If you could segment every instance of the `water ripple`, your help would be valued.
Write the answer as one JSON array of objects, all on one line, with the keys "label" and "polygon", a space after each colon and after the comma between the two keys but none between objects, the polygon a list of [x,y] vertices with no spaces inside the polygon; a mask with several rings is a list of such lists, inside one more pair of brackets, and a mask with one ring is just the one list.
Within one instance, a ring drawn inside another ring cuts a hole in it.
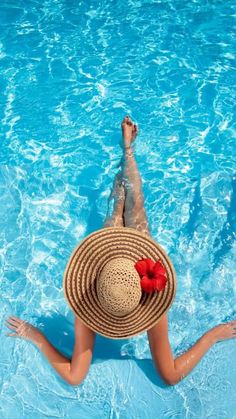
[{"label": "water ripple", "polygon": [[[70,253],[84,236],[101,227],[107,210],[107,199],[121,158],[120,139],[120,121],[127,112],[139,125],[136,154],[143,181],[146,208],[153,236],[170,254],[177,272],[178,288],[175,302],[170,311],[170,337],[174,354],[180,354],[192,345],[209,327],[234,318],[235,271],[235,132],[233,107],[235,102],[235,67],[233,3],[193,1],[120,1],[113,4],[107,1],[92,2],[52,0],[20,2],[3,1],[0,6],[0,83],[1,89],[0,200],[1,319],[14,313],[44,328],[51,340],[70,353],[73,346],[72,318],[63,296],[62,275]],[[165,387],[152,364],[146,334],[124,343],[117,350],[108,339],[100,345],[98,353],[108,355],[95,357],[88,376],[81,386],[71,389],[57,376],[38,351],[25,342],[4,337],[5,329],[2,334],[0,381],[2,399],[0,406],[6,417],[21,417],[110,418],[144,417],[185,418],[198,418],[228,418],[232,416],[234,401],[235,349],[232,341],[216,344],[191,373],[175,387]]]}]

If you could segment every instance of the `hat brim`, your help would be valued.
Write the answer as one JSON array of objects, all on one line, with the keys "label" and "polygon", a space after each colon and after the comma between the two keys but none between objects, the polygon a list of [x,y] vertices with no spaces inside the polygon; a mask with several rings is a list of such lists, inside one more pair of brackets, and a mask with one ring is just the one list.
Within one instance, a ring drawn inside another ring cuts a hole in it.
[{"label": "hat brim", "polygon": [[[170,308],[176,293],[176,277],[174,268],[170,259],[167,255],[163,248],[150,237],[143,234],[132,228],[124,227],[107,227],[99,230],[89,235],[79,243],[72,253],[65,269],[63,281],[63,287],[65,296],[72,310],[81,320],[88,327],[95,332],[106,337],[117,339],[122,339],[135,336],[148,330],[155,325],[166,311]],[[115,316],[105,311],[99,301],[96,290],[96,279],[107,262],[118,257],[128,258],[134,262],[134,263],[143,258],[150,258],[155,261],[160,260],[166,268],[167,276],[167,283],[163,291],[150,293],[142,292],[142,296],[138,305],[133,311],[122,317]]]}]

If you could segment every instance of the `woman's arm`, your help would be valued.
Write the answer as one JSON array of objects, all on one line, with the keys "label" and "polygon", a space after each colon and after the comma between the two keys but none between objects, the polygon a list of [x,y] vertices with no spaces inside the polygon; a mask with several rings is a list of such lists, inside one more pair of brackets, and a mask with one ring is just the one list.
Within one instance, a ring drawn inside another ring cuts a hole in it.
[{"label": "woman's arm", "polygon": [[185,353],[174,359],[171,348],[168,336],[168,319],[166,313],[157,324],[147,332],[152,355],[155,365],[161,376],[167,384],[172,385],[177,383],[192,371],[193,368],[197,365],[200,360],[213,344],[220,340],[236,337],[236,320],[228,323],[219,325],[209,330],[187,351]]},{"label": "woman's arm", "polygon": [[85,377],[89,369],[91,363],[95,338],[95,332],[92,331],[87,327],[76,317],[74,326],[75,332],[75,344],[73,354],[71,360],[63,355],[50,343],[40,330],[28,323],[15,317],[11,317],[6,321],[8,322],[7,326],[16,332],[8,334],[8,336],[20,337],[29,340],[36,345],[38,349],[42,352],[59,375],[68,383],[72,385],[79,385]]}]

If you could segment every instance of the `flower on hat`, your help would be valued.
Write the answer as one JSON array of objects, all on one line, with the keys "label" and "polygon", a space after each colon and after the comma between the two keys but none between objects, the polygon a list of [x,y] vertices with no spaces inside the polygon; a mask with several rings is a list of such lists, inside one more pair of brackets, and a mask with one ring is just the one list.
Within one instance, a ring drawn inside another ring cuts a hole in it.
[{"label": "flower on hat", "polygon": [[141,282],[141,288],[145,291],[149,293],[155,291],[160,291],[164,289],[166,285],[167,281],[166,274],[166,269],[160,261],[155,262],[148,258],[146,259],[142,259],[135,263],[135,267],[141,279],[140,284]]}]

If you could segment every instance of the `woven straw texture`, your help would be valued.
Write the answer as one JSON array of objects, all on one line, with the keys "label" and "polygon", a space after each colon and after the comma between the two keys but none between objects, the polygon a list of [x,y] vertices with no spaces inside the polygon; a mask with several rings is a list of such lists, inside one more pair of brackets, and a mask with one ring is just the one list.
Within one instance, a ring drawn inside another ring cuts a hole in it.
[{"label": "woven straw texture", "polygon": [[[66,298],[72,310],[81,320],[86,325],[92,330],[104,336],[115,339],[121,339],[135,336],[148,330],[156,324],[164,313],[168,310],[172,303],[176,293],[176,278],[173,266],[169,258],[162,247],[152,239],[132,228],[122,227],[107,227],[99,230],[89,235],[83,240],[78,245],[74,250],[67,264],[63,280],[63,287]],[[164,290],[159,292],[149,293],[142,291],[141,298],[137,306],[127,314],[124,315],[120,312],[113,314],[108,312],[109,307],[103,308],[99,298],[104,298],[104,295],[98,297],[97,283],[96,278],[102,279],[100,275],[107,263],[118,258],[126,258],[134,264],[139,260],[143,258],[150,258],[155,261],[160,260],[166,268],[167,276],[167,284]]]},{"label": "woven straw texture", "polygon": [[117,258],[109,261],[104,267],[100,274],[99,279],[96,283],[97,287],[97,294],[102,307],[107,311],[118,316],[123,316],[127,314],[137,307],[138,304],[142,295],[140,283],[140,278],[138,273],[134,268],[134,264],[131,260],[124,258]]}]

